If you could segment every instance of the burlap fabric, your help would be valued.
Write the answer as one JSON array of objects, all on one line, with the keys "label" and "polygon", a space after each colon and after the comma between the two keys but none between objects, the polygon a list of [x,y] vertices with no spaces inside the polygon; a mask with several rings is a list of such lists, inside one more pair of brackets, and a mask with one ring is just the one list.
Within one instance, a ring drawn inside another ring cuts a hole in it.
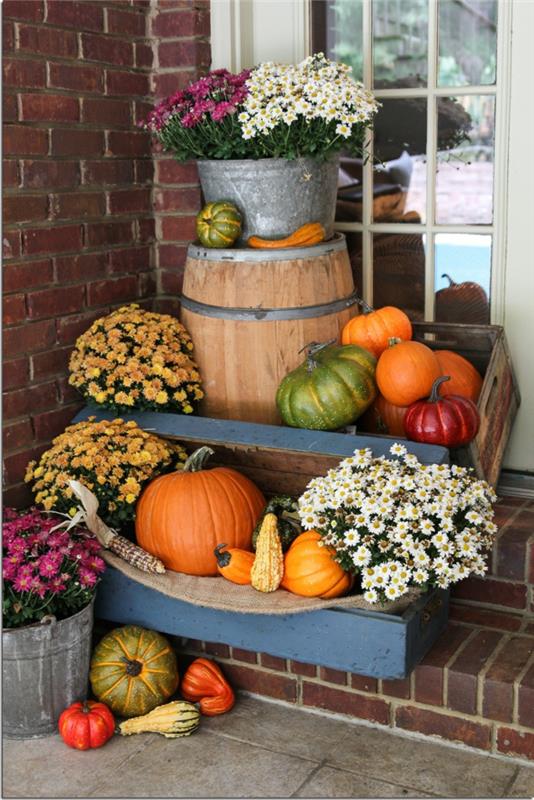
[{"label": "burlap fabric", "polygon": [[246,614],[285,615],[335,607],[371,610],[392,614],[400,614],[421,594],[421,590],[415,588],[398,600],[382,605],[371,605],[364,600],[362,595],[355,595],[327,600],[301,597],[281,589],[271,593],[264,593],[257,591],[250,586],[242,586],[234,584],[222,577],[202,577],[192,576],[168,570],[164,575],[142,572],[108,551],[102,551],[102,555],[107,563],[131,579],[149,588],[160,592],[169,597],[203,607]]}]

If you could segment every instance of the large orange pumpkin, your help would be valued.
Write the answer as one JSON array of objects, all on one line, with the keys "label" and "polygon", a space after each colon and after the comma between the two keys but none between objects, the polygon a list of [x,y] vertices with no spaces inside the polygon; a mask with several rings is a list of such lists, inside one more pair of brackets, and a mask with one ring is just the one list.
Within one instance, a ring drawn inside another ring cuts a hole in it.
[{"label": "large orange pumpkin", "polygon": [[442,373],[435,353],[428,347],[420,342],[412,341],[392,341],[390,345],[382,354],[379,359],[376,370],[376,381],[380,391],[389,402],[399,406],[407,406],[419,399],[429,396],[434,382]]},{"label": "large orange pumpkin", "polygon": [[213,452],[209,447],[202,447],[190,456],[183,470],[161,476],[150,483],[142,493],[136,509],[136,534],[139,545],[160,559],[168,569],[193,575],[209,576],[218,574],[215,548],[221,542],[225,542],[229,548],[252,549],[252,533],[267,503],[263,494],[249,479],[233,469],[225,467],[203,469],[207,459]]},{"label": "large orange pumpkin", "polygon": [[412,336],[412,326],[409,318],[401,309],[391,306],[385,306],[376,310],[361,301],[364,313],[351,319],[343,328],[341,341],[343,345],[351,344],[360,346],[368,350],[378,359],[383,351],[387,349],[390,338],[397,338],[403,340],[410,340]]},{"label": "large orange pumpkin", "polygon": [[332,557],[333,549],[319,544],[321,537],[317,531],[312,530],[303,533],[296,538],[285,555],[284,566],[284,572],[281,587],[298,595],[310,597],[319,597],[325,599],[336,597],[346,594],[353,585],[353,576],[346,572],[342,568]]},{"label": "large orange pumpkin", "polygon": [[408,406],[397,406],[391,403],[382,395],[379,393],[371,406],[358,421],[358,428],[366,432],[396,436],[405,437],[404,420]]},{"label": "large orange pumpkin", "polygon": [[462,356],[452,351],[446,350],[436,350],[435,354],[438,360],[441,370],[441,374],[450,376],[450,380],[441,384],[440,389],[440,393],[441,397],[453,394],[468,398],[476,403],[478,399],[482,386],[483,382],[482,376],[470,362]]}]

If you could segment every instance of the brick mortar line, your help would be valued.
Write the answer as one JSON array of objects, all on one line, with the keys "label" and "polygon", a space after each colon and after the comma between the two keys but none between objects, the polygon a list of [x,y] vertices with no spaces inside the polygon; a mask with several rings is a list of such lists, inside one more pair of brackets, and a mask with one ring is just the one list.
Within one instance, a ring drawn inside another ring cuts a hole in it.
[{"label": "brick mortar line", "polygon": [[478,631],[474,630],[469,633],[469,634],[447,661],[443,667],[443,676],[442,697],[443,707],[447,707],[448,697],[449,669],[454,663],[456,659],[463,651],[467,646],[475,637]]},{"label": "brick mortar line", "polygon": [[[30,50],[21,49],[20,44],[20,26],[46,31],[55,31],[61,33],[73,33],[80,37],[84,35],[100,37],[108,37],[112,40],[120,41],[129,44],[134,44],[144,40],[150,40],[151,36],[146,32],[142,34],[136,34],[130,33],[124,34],[106,31],[102,29],[95,30],[93,29],[81,29],[70,26],[62,26],[57,22],[48,22],[46,18],[42,21],[29,20],[8,16],[3,16],[3,22],[13,22],[16,30],[18,27],[19,33],[19,38],[15,40],[15,47],[13,51],[6,51],[16,54],[28,54],[34,52]],[[56,57],[49,54],[37,54],[41,57]],[[63,56],[57,56],[65,60],[69,60],[69,57]],[[133,7],[126,8],[122,8],[125,10],[133,9]],[[79,51],[80,55],[86,60],[81,51]],[[192,34],[190,38],[194,38],[197,34]],[[139,14],[140,17],[142,12],[134,12]],[[70,60],[75,60],[74,55]]]},{"label": "brick mortar line", "polygon": [[512,719],[519,725],[519,689],[524,677],[532,665],[534,665],[534,648],[524,667],[518,674],[513,683],[512,688],[513,693],[512,714]]},{"label": "brick mortar line", "polygon": [[[493,611],[504,613],[509,613],[524,616],[530,613],[527,605],[521,608],[513,606],[506,606],[479,601],[471,600],[461,600],[461,604],[466,607],[480,610]],[[520,585],[525,585],[521,581],[512,579],[487,576],[488,580],[497,581],[501,584],[505,585],[509,584]],[[454,603],[460,603],[460,600],[453,598]],[[462,625],[462,620],[458,622]]]}]

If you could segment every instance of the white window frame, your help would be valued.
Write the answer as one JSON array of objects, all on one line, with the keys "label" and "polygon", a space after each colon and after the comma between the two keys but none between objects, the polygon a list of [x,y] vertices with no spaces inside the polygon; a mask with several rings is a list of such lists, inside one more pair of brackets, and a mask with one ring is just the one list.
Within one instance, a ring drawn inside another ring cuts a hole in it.
[{"label": "white window frame", "polygon": [[[492,236],[491,277],[491,323],[502,324],[504,320],[506,231],[510,78],[510,51],[512,4],[506,0],[499,0],[497,27],[497,79],[494,85],[455,87],[436,87],[437,54],[438,0],[429,0],[428,87],[403,89],[373,89],[376,99],[416,97],[426,98],[428,103],[426,174],[426,222],[414,224],[373,222],[372,158],[364,166],[362,222],[338,222],[335,227],[341,231],[361,232],[363,269],[361,293],[366,302],[373,305],[373,276],[372,247],[373,233],[421,234],[425,236],[425,290],[424,319],[434,319],[435,274],[435,235],[440,234],[487,234]],[[495,134],[494,151],[493,222],[488,225],[434,224],[437,150],[436,121],[436,102],[438,97],[481,95],[495,96]],[[264,60],[298,61],[311,53],[310,21],[312,0],[212,0],[212,30],[219,33],[212,41],[213,67],[223,66],[236,71]],[[366,87],[372,88],[372,0],[363,0],[363,79]]]}]

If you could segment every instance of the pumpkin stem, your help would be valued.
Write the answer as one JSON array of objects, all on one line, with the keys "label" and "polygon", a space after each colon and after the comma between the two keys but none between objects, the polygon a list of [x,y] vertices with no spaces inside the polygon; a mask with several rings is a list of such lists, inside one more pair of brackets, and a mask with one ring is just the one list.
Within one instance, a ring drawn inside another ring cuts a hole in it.
[{"label": "pumpkin stem", "polygon": [[142,663],[134,659],[130,659],[125,656],[122,656],[122,660],[126,663],[126,673],[130,676],[134,677],[140,674],[143,668]]},{"label": "pumpkin stem", "polygon": [[375,309],[361,298],[356,298],[357,305],[361,307],[365,315],[374,312]]},{"label": "pumpkin stem", "polygon": [[82,706],[81,711],[85,714],[89,713],[91,710],[87,700],[84,700]]},{"label": "pumpkin stem", "polygon": [[396,345],[402,342],[403,340],[397,337],[390,337],[388,340],[388,346],[391,347]]},{"label": "pumpkin stem", "polygon": [[336,338],[334,338],[326,342],[321,343],[317,342],[311,342],[299,350],[299,354],[305,350],[307,351],[307,356],[306,360],[307,366],[307,370],[310,374],[317,365],[317,363],[313,357],[322,350],[336,342]]},{"label": "pumpkin stem", "polygon": [[227,546],[225,542],[216,546],[214,550],[214,554],[217,560],[218,567],[225,567],[229,565],[231,560],[231,555],[228,551],[222,552],[221,549]]},{"label": "pumpkin stem", "polygon": [[440,385],[444,382],[450,380],[450,376],[439,376],[434,382],[432,386],[431,393],[428,399],[428,403],[436,403],[440,398],[439,393],[440,389]]},{"label": "pumpkin stem", "polygon": [[448,279],[449,283],[449,288],[456,286],[458,284],[447,274],[445,273],[440,276],[443,278],[444,278]]},{"label": "pumpkin stem", "polygon": [[214,454],[214,452],[209,446],[203,446],[192,453],[185,462],[182,472],[194,472],[201,471],[205,466],[210,456]]}]

